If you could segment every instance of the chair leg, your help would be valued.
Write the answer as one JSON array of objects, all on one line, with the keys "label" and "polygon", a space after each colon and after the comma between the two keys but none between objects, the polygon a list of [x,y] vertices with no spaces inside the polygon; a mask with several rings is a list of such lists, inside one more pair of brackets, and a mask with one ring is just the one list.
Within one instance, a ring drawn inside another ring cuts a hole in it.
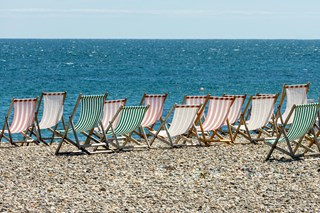
[{"label": "chair leg", "polygon": [[3,136],[4,136],[4,133],[7,122],[6,121],[7,121],[7,117],[5,117],[5,121],[1,132],[0,137],[0,144],[1,144]]},{"label": "chair leg", "polygon": [[51,144],[53,143],[55,134],[54,133],[56,132],[58,125],[57,123],[54,127],[51,139],[49,143],[49,145],[53,145]]},{"label": "chair leg", "polygon": [[145,140],[148,147],[149,149],[150,147],[150,146],[147,136],[143,127],[140,127],[144,140]]},{"label": "chair leg", "polygon": [[268,152],[266,159],[265,157],[265,161],[268,161],[270,158],[278,142],[278,138],[272,145],[270,151],[269,149],[269,154]]},{"label": "chair leg", "polygon": [[7,127],[9,135],[9,140],[10,144],[17,146],[13,141],[11,132],[9,127],[8,118],[7,116],[5,123],[6,122]]}]

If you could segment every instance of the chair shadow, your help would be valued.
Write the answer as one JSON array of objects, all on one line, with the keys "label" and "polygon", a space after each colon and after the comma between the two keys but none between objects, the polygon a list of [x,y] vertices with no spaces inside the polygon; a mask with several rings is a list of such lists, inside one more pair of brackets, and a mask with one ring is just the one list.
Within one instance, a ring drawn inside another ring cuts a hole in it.
[{"label": "chair shadow", "polygon": [[305,159],[301,158],[289,158],[281,157],[280,159],[276,159],[276,158],[269,159],[269,162],[273,162],[286,163],[293,162],[302,161]]}]

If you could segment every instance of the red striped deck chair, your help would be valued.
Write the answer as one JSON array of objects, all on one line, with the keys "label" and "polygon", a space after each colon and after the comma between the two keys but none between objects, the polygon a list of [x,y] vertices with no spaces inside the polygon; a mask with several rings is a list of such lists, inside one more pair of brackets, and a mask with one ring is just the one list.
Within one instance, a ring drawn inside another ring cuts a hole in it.
[{"label": "red striped deck chair", "polygon": [[146,113],[142,122],[142,127],[146,128],[150,130],[153,130],[153,127],[157,121],[161,120],[164,107],[164,103],[167,97],[167,93],[165,94],[155,94],[157,95],[144,94],[144,95],[140,103],[140,105],[149,105],[149,108]]},{"label": "red striped deck chair", "polygon": [[[283,120],[286,120],[293,106],[293,105],[302,104],[306,104],[307,102],[307,94],[310,86],[310,82],[306,84],[294,85],[288,85],[284,84],[283,87],[279,105],[277,111],[276,116],[276,120],[278,125],[281,125],[281,122],[279,118],[280,117],[281,109],[284,103],[285,98],[286,100],[286,107],[284,112],[282,115]],[[287,123],[287,124],[291,124],[293,120],[294,116],[295,115],[291,116]]]},{"label": "red striped deck chair", "polygon": [[[34,121],[38,99],[39,98],[33,98],[29,99],[12,99],[8,112],[7,116],[5,118],[5,122],[3,126],[2,130],[0,134],[0,143],[3,137],[5,139],[11,144],[17,146],[18,143],[22,145],[25,143],[29,144],[29,143],[33,142],[38,144],[38,138],[35,140],[27,134],[30,127],[34,126]],[[15,133],[19,133],[23,136],[23,140],[16,140],[13,138],[13,134],[17,134]],[[12,122],[9,126],[9,119],[11,114],[12,108],[14,109]]]},{"label": "red striped deck chair", "polygon": [[[64,120],[63,116],[64,106],[64,102],[66,98],[66,92],[42,92],[38,105],[35,119],[36,121],[36,129],[37,129],[40,142],[47,144],[46,140],[50,140],[51,145],[55,138],[55,132],[61,120],[64,129]],[[52,134],[52,136],[48,138],[43,137],[43,131],[45,130],[49,130]],[[38,116],[40,108],[40,107],[43,101],[43,111],[41,121],[39,122]],[[31,134],[37,135],[36,134],[33,128],[31,128]]]},{"label": "red striped deck chair", "polygon": [[[272,113],[274,113],[274,106],[278,96],[278,94],[276,94],[272,96],[271,95],[265,96],[251,96],[245,108],[244,113],[242,113],[240,117],[240,121],[239,125],[231,125],[236,131],[234,137],[234,141],[239,133],[245,138],[251,142],[260,141],[265,139],[261,137],[264,132],[269,136],[271,135],[262,128],[269,122]],[[257,137],[253,138],[251,134],[252,131],[258,131]],[[250,106],[251,104],[251,112],[249,118],[245,119],[246,115],[249,111]]]},{"label": "red striped deck chair", "polygon": [[[203,123],[200,120],[200,126],[196,126],[197,132],[201,133],[201,138],[200,136],[201,141],[208,145],[212,142],[231,142],[232,140],[233,139],[228,139],[222,136],[218,131],[226,122],[231,107],[235,99],[234,97],[215,97],[211,96],[209,99],[209,103],[208,108],[207,115]],[[206,133],[209,132],[209,134]],[[229,137],[232,138],[232,136]]]},{"label": "red striped deck chair", "polygon": [[205,118],[205,108],[208,101],[210,97],[210,94],[208,94],[203,96],[197,95],[188,95],[184,96],[184,98],[182,102],[182,104],[189,105],[202,105],[202,107],[199,112],[201,114],[197,117],[196,124],[198,124],[199,120]]},{"label": "red striped deck chair", "polygon": [[[172,147],[176,146],[178,142],[182,139],[192,142],[190,137],[184,135],[191,131],[192,128],[195,131],[195,120],[198,115],[200,108],[201,110],[201,105],[179,105],[175,104],[165,118],[157,131],[150,131],[154,136],[150,143],[151,147],[155,140],[156,139]],[[169,128],[167,128],[168,119],[169,119],[173,112],[174,112],[171,124]],[[200,143],[199,137],[198,142]],[[176,138],[174,142],[172,141]]]},{"label": "red striped deck chair", "polygon": [[223,97],[234,97],[234,101],[230,108],[227,118],[226,123],[225,121],[224,125],[227,125],[230,137],[233,143],[234,142],[231,125],[235,125],[235,123],[239,121],[241,113],[242,108],[245,100],[246,99],[246,95],[223,95]]},{"label": "red striped deck chair", "polygon": [[145,106],[149,105],[149,106],[148,110],[147,110],[141,125],[143,127],[138,130],[133,132],[140,137],[142,139],[146,140],[147,144],[148,142],[148,136],[150,136],[150,134],[146,134],[145,129],[149,131],[154,131],[154,126],[158,121],[162,122],[162,115],[164,107],[164,103],[166,99],[168,94],[167,93],[163,94],[147,94],[145,93],[142,98],[141,103],[140,101],[140,106],[145,105]]}]

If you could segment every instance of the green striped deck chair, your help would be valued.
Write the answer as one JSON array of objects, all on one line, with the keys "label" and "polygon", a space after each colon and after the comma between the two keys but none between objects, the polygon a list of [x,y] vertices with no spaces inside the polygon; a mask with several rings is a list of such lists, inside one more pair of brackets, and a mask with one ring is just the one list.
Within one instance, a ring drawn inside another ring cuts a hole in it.
[{"label": "green striped deck chair", "polygon": [[[60,132],[62,139],[58,145],[55,154],[60,154],[60,149],[63,143],[68,143],[72,144],[85,153],[90,154],[90,152],[85,148],[89,147],[88,144],[81,144],[78,135],[79,133],[83,134],[87,137],[93,134],[94,128],[98,127],[101,123],[103,112],[104,102],[107,96],[107,93],[103,95],[85,95],[79,94],[76,104],[72,113],[69,118],[69,122],[66,126],[65,130]],[[74,124],[74,117],[76,112],[79,105],[81,106],[80,116],[76,124]],[[74,140],[72,140],[68,135],[73,132]]]},{"label": "green striped deck chair", "polygon": [[[284,123],[281,115],[280,119],[283,125],[282,126],[279,133],[276,138],[266,139],[265,143],[272,147],[268,154],[265,160],[269,160],[274,150],[276,149],[281,152],[288,155],[294,159],[301,157],[305,155],[306,151],[310,151],[313,152],[315,151],[304,145],[303,146],[302,141],[306,135],[309,131],[313,131],[313,135],[314,135],[314,131],[313,127],[315,123],[320,103],[312,103],[308,104],[293,105],[293,106]],[[289,121],[291,116],[295,116],[294,117],[288,131],[286,131],[286,127]],[[305,151],[304,153],[300,154],[296,154],[296,152],[299,147],[302,147]],[[279,146],[278,143],[283,143],[281,142],[286,142],[287,150]],[[317,141],[314,142],[318,145],[319,152],[320,148]],[[314,137],[316,141],[318,139]]]},{"label": "green striped deck chair", "polygon": [[[94,145],[101,145],[109,149],[109,144],[113,146],[118,150],[123,150],[127,148],[132,148],[139,147],[146,147],[140,145],[143,145],[137,140],[132,137],[132,133],[136,130],[144,131],[141,125],[145,115],[149,107],[149,105],[145,106],[121,106],[110,122],[106,129],[103,129],[102,132],[103,137],[102,137],[100,142],[104,142],[99,144]],[[132,142],[136,146],[127,146],[127,144]],[[124,141],[121,145],[120,141]],[[116,124],[115,121],[119,121]],[[148,143],[146,139],[147,146]]]}]

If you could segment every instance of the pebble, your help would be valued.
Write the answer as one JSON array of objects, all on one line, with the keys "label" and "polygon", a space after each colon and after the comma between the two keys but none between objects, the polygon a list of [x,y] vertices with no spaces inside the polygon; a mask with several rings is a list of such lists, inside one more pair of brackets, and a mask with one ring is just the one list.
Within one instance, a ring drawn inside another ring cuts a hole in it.
[{"label": "pebble", "polygon": [[54,155],[56,145],[48,146],[11,147],[7,144],[1,144],[0,149],[0,212],[158,212],[224,212],[297,212],[301,211],[312,212],[320,212],[320,185],[319,172],[320,159],[293,161],[279,152],[275,152],[273,156],[277,159],[270,162],[263,162],[270,147],[262,144],[233,145],[221,144],[216,146],[204,147],[186,147],[170,149],[154,149],[143,151],[122,152],[110,154],[59,156]]}]

